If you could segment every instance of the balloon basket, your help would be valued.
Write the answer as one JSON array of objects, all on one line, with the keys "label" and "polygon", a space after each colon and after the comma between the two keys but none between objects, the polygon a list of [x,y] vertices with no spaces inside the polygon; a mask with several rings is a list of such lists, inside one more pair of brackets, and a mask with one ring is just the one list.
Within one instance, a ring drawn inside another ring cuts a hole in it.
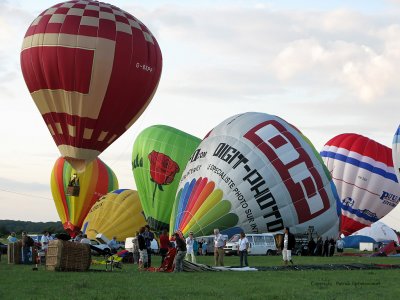
[{"label": "balloon basket", "polygon": [[71,196],[78,197],[80,192],[80,187],[78,186],[69,186],[67,187],[67,191],[66,195],[69,196]]}]

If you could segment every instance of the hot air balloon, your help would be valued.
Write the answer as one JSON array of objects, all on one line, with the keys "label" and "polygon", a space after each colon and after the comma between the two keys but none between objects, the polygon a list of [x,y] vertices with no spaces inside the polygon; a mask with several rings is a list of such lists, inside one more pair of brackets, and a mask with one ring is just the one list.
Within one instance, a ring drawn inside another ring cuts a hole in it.
[{"label": "hot air balloon", "polygon": [[341,232],[346,235],[350,234],[381,219],[398,204],[400,195],[400,186],[397,181],[393,166],[392,154],[389,148],[361,135],[350,133],[338,135],[327,142],[322,150],[321,155],[326,165],[332,176],[340,198],[341,218]]},{"label": "hot air balloon", "polygon": [[151,228],[158,230],[169,227],[170,216],[178,185],[181,178],[183,169],[201,140],[193,136],[174,128],[163,125],[155,125],[145,129],[139,134],[134,143],[132,158],[132,165],[133,173],[139,195],[147,221]]},{"label": "hot air balloon", "polygon": [[111,4],[95,1],[80,1],[76,0],[57,4],[41,13],[31,24],[25,35],[21,52],[21,66],[23,75],[30,93],[41,114],[62,156],[79,171],[83,171],[86,164],[93,160],[131,126],[149,104],[157,88],[162,68],[162,58],[159,46],[155,38],[143,23],[128,13]]},{"label": "hot air balloon", "polygon": [[395,173],[396,173],[399,183],[400,181],[400,126],[399,126],[394,136],[392,146],[392,155]]},{"label": "hot air balloon", "polygon": [[140,227],[147,225],[146,224],[142,208],[137,191],[126,189],[120,189],[111,192],[103,196],[93,205],[84,221],[82,229],[83,233],[87,234],[88,238],[93,239],[100,233],[104,234],[109,239],[116,235],[117,240],[125,240],[126,238],[135,236]]},{"label": "hot air balloon", "polygon": [[[87,166],[85,172],[78,174],[64,158],[60,157],[55,163],[51,175],[51,190],[56,207],[60,218],[66,231],[73,237],[79,232],[84,220],[94,203],[102,196],[113,190],[118,189],[118,184],[117,179],[113,171],[103,162],[98,158]],[[79,193],[77,196],[69,195],[69,188],[71,185],[71,181],[75,181],[79,186]]]},{"label": "hot air balloon", "polygon": [[322,235],[335,236],[338,232],[339,220],[336,209],[337,194],[331,178],[318,153],[309,141],[294,127],[278,117],[262,113],[249,112],[231,117],[216,126],[204,139],[187,165],[178,189],[170,223],[170,230],[180,230],[185,234],[192,230],[195,235],[210,235],[215,227],[229,235],[242,231],[249,233],[276,232],[288,227],[294,233],[304,233],[313,228],[313,232]]}]

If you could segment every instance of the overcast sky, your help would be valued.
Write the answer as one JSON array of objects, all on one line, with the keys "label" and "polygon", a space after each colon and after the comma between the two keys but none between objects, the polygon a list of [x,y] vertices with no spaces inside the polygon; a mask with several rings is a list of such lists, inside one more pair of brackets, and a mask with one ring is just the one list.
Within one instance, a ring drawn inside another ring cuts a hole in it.
[{"label": "overcast sky", "polygon": [[[398,73],[400,69],[400,1],[332,0],[299,1],[295,0],[257,1],[248,0],[238,1],[125,1],[110,2],[137,17],[150,29],[160,44],[164,62],[160,85],[151,104],[135,125],[116,141],[99,157],[116,172],[121,188],[135,188],[130,162],[133,143],[137,134],[146,127],[156,124],[167,124],[202,138],[213,127],[231,115],[248,111],[257,111],[277,115],[299,128],[313,143],[318,150],[335,135],[347,132],[359,133],[390,147],[394,133],[399,124],[400,88]],[[59,153],[43,120],[24,83],[19,62],[20,49],[25,32],[37,14],[59,1],[0,0],[0,219],[47,221],[59,220],[50,192],[50,173]],[[383,221],[400,231],[400,208]]]}]

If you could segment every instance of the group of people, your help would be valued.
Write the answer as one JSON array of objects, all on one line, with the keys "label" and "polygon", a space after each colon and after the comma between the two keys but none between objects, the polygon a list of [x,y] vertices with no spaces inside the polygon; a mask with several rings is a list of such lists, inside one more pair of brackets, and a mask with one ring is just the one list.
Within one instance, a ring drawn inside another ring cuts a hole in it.
[{"label": "group of people", "polygon": [[[29,264],[33,262],[32,259],[33,246],[35,246],[35,242],[32,237],[28,235],[26,231],[21,232],[21,246],[22,244],[21,251],[21,258],[23,263],[25,264]],[[47,252],[48,247],[49,243],[53,238],[49,231],[45,231],[41,237],[37,240],[36,245],[41,250],[45,252]],[[15,243],[19,241],[17,237],[15,232],[11,232],[7,239],[9,243]]]},{"label": "group of people", "polygon": [[[196,253],[194,246],[197,241],[195,240],[193,232],[190,232],[188,237],[185,240],[181,232],[178,231],[173,234],[174,237],[177,251],[175,258],[175,268],[174,272],[183,272],[183,259],[190,260],[194,263],[196,263]],[[220,233],[219,229],[214,229],[214,254],[215,266],[224,266],[224,248],[226,245],[227,240],[226,240],[225,236]],[[201,249],[207,247],[207,243],[203,240],[201,245]],[[247,255],[246,257],[246,266],[247,264]],[[246,250],[247,252],[248,244]]]},{"label": "group of people", "polygon": [[343,252],[344,246],[344,241],[343,241],[340,236],[336,242],[334,238],[327,239],[329,238],[327,237],[326,237],[324,242],[322,237],[318,237],[316,243],[313,238],[310,239],[308,243],[308,254],[312,256],[320,256],[324,257],[333,256],[335,252],[335,249],[340,256]]},{"label": "group of people", "polygon": [[[133,240],[133,250],[134,262],[138,263],[139,269],[140,270],[151,267],[151,258],[152,254],[151,243],[154,238],[154,233],[150,230],[150,226],[146,225],[145,227],[141,227],[135,238]],[[163,247],[165,242],[165,233],[164,231],[160,238],[160,243],[163,239]],[[160,246],[160,252],[164,253],[161,258],[164,259],[166,254],[165,249],[162,251]]]},{"label": "group of people", "polygon": [[[159,238],[160,242],[160,248],[159,252],[161,257],[161,265],[162,265],[170,249],[175,248],[176,254],[174,260],[175,268],[174,272],[183,272],[183,262],[185,259],[194,263],[196,263],[196,255],[206,253],[207,242],[204,239],[199,242],[195,238],[193,232],[190,232],[187,238],[184,238],[183,234],[179,231],[173,233],[171,241],[167,230],[163,230]],[[140,228],[132,242],[133,244],[133,254],[134,262],[138,264],[139,271],[151,267],[151,242],[154,238],[154,233],[150,232],[150,228],[147,224],[146,227]],[[227,242],[226,237],[220,233],[218,229],[214,229],[214,257],[216,266],[224,266],[224,248]],[[247,252],[249,245],[248,241],[244,233],[242,233],[243,241],[241,245],[239,253],[241,257],[241,265],[245,263],[246,267],[248,265],[247,258]]]},{"label": "group of people", "polygon": [[[176,248],[175,262],[175,272],[179,272],[183,271],[183,263],[184,259],[196,263],[196,255],[205,255],[207,252],[207,241],[203,239],[197,242],[192,231],[185,239],[179,230],[173,234],[173,239],[169,239],[168,231],[165,228],[160,235],[160,246],[161,266],[171,248]],[[139,270],[146,269],[152,266],[152,254],[151,243],[155,238],[154,234],[150,229],[150,225],[141,228],[133,240],[133,254],[134,260],[138,265]],[[333,256],[335,249],[339,254],[343,253],[344,245],[344,241],[340,238],[336,241],[332,238],[326,237],[325,241],[319,236],[316,243],[312,237],[308,243],[308,254],[318,256]],[[296,241],[294,236],[286,226],[280,245],[279,244],[285,266],[289,263],[293,264],[292,256],[292,252],[295,248]],[[224,260],[225,248],[227,240],[225,235],[222,235],[218,229],[214,229],[214,266],[224,266]],[[239,257],[240,267],[248,266],[249,241],[244,232],[241,232],[238,242],[238,248],[237,253]],[[24,263],[29,263],[29,259],[33,242],[32,238],[28,236],[26,232],[22,232],[22,258]],[[53,238],[49,232],[45,231],[40,240],[42,250],[46,253],[49,243]],[[79,232],[73,241],[77,242],[90,244],[90,240],[85,233]],[[110,249],[115,250],[119,246],[115,235],[109,243]],[[8,243],[13,243],[18,241],[15,232],[12,232],[8,238]]]}]

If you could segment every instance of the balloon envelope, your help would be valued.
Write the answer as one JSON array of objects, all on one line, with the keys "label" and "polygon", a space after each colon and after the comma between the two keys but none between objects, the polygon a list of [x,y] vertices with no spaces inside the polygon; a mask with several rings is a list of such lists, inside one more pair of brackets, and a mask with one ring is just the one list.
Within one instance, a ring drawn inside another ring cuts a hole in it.
[{"label": "balloon envelope", "polygon": [[93,205],[84,222],[82,230],[90,239],[94,239],[98,233],[103,233],[109,240],[116,236],[118,241],[123,241],[127,238],[136,236],[136,232],[142,227],[146,225],[142,207],[139,198],[137,191],[126,189],[120,189],[111,192],[103,196]]},{"label": "balloon envelope", "polygon": [[155,38],[143,23],[128,13],[110,4],[96,1],[79,1],[75,0],[57,4],[43,12],[32,22],[25,35],[21,52],[21,66],[23,75],[29,91],[62,155],[80,172],[88,162],[93,160],[132,125],[141,114],[151,100],[156,90],[160,77],[162,65],[161,51]]},{"label": "balloon envelope", "polygon": [[389,148],[361,135],[350,133],[336,136],[326,143],[321,153],[323,159],[332,176],[340,198],[341,218],[341,232],[348,235],[379,220],[392,210],[399,203],[400,190],[400,186],[397,181],[393,166],[392,154]]},{"label": "balloon envelope", "polygon": [[311,144],[297,129],[278,117],[262,113],[244,113],[225,120],[211,131],[201,143],[195,153],[200,153],[191,159],[184,170],[171,217],[170,228],[174,230],[182,230],[185,235],[191,230],[197,235],[207,235],[212,233],[215,227],[229,235],[240,231],[258,233],[279,231],[289,226],[292,233],[305,233],[312,225],[315,233],[333,236],[338,233],[338,216],[336,210],[336,191],[328,172],[317,152]]},{"label": "balloon envelope", "polygon": [[399,126],[394,136],[392,146],[392,155],[395,173],[396,173],[398,180],[399,183],[400,181],[400,126]]},{"label": "balloon envelope", "polygon": [[169,227],[169,223],[171,212],[180,178],[181,178],[183,169],[201,140],[196,137],[174,128],[163,125],[156,125],[147,128],[140,133],[136,139],[133,147],[132,162],[133,172],[137,188],[147,221],[152,228],[158,230]]},{"label": "balloon envelope", "polygon": [[99,198],[109,192],[118,188],[118,184],[117,179],[113,171],[103,162],[98,158],[87,166],[85,172],[78,174],[80,190],[78,196],[69,196],[67,192],[72,176],[77,173],[65,159],[61,157],[56,161],[51,174],[51,190],[57,211],[65,229],[71,236],[75,236],[80,230],[86,216],[93,205]]}]

